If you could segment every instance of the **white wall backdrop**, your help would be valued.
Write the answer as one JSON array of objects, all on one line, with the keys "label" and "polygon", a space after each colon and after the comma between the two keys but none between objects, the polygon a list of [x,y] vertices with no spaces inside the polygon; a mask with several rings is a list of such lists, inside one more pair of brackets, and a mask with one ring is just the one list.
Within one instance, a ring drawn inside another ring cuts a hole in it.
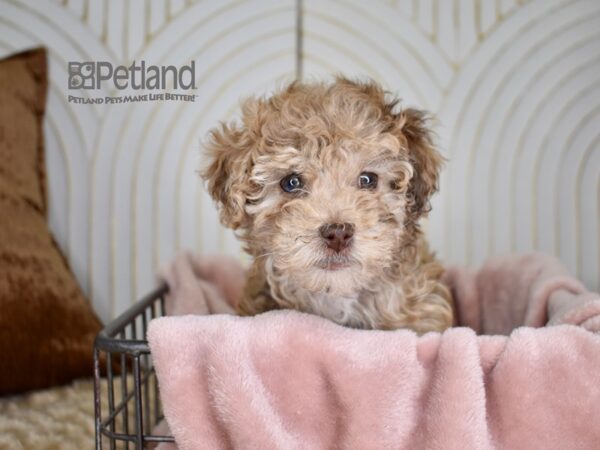
[{"label": "white wall backdrop", "polygon": [[[0,53],[4,55],[40,44],[49,47],[51,77],[46,128],[52,227],[79,280],[103,319],[111,318],[152,287],[157,268],[183,247],[204,253],[225,252],[242,256],[233,235],[219,227],[216,210],[196,177],[202,137],[218,120],[235,116],[239,97],[269,91],[301,72],[304,79],[327,77],[334,72],[375,78],[405,99],[404,103],[428,109],[437,115],[440,147],[449,159],[427,228],[432,244],[445,261],[476,265],[490,255],[536,250],[557,254],[591,289],[600,289],[600,8],[598,0],[441,0],[359,1],[304,0],[300,9],[294,0],[200,1],[168,0],[0,0]],[[105,61],[127,65],[143,59],[149,64],[186,64],[195,59],[198,101],[97,105],[67,103],[67,61]],[[299,10],[302,27],[296,29]]]}]

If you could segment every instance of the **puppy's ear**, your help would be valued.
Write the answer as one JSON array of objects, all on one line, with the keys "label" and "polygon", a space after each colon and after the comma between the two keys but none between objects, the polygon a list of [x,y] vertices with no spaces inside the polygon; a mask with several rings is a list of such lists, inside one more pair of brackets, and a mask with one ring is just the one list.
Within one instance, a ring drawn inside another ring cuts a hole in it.
[{"label": "puppy's ear", "polygon": [[244,125],[234,125],[222,123],[219,127],[210,131],[208,140],[205,144],[206,154],[209,162],[200,173],[202,177],[207,183],[208,191],[219,207],[220,217],[223,224],[233,229],[246,228],[249,223],[249,217],[245,209],[246,202],[252,191],[252,185],[250,178],[252,167],[252,152],[255,147],[256,140],[248,127],[246,114],[250,112],[249,107],[249,101],[244,106]]},{"label": "puppy's ear", "polygon": [[404,138],[408,152],[409,160],[413,168],[413,176],[410,181],[407,192],[409,199],[409,210],[415,219],[430,211],[429,200],[432,194],[438,190],[439,173],[444,161],[443,156],[435,149],[426,113],[415,109],[406,109],[398,115],[398,127]]}]

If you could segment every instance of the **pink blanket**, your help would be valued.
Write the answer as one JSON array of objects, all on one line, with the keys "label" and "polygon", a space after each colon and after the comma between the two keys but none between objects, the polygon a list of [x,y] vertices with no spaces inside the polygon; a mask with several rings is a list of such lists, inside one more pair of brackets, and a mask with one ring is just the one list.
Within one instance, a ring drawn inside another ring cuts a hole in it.
[{"label": "pink blanket", "polygon": [[[419,337],[411,331],[364,331],[345,328],[318,317],[291,311],[270,312],[249,319],[226,314],[159,318],[150,323],[149,339],[159,380],[166,419],[180,449],[423,449],[600,449],[600,333],[600,295],[588,292],[552,257],[536,254],[490,261],[478,271],[449,267],[445,276],[455,295],[459,327]],[[163,274],[171,289],[167,310],[175,314],[228,313],[241,288],[243,272],[238,263],[222,258],[209,260],[182,254]]]}]

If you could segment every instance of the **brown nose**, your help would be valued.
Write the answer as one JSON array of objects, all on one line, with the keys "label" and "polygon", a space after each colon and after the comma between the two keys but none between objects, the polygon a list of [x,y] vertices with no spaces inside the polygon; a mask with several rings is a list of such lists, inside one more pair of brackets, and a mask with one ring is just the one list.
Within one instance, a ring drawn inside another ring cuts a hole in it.
[{"label": "brown nose", "polygon": [[329,248],[337,252],[339,252],[346,248],[350,243],[354,233],[354,227],[351,223],[337,224],[327,224],[320,227],[319,231],[325,242]]}]

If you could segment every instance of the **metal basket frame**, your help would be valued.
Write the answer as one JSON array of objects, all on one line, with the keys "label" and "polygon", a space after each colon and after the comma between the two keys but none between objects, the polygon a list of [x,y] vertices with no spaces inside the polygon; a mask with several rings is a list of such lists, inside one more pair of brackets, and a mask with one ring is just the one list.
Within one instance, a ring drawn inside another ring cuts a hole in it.
[{"label": "metal basket frame", "polygon": [[[95,417],[95,436],[96,450],[103,450],[103,437],[108,440],[110,450],[116,450],[119,443],[119,448],[142,450],[148,443],[175,442],[172,436],[151,435],[152,430],[163,418],[159,397],[158,383],[152,362],[150,350],[146,338],[147,327],[150,320],[165,315],[164,297],[168,290],[164,284],[133,305],[115,319],[106,325],[96,338],[94,346],[94,395]],[[102,405],[101,354],[106,356],[106,397],[108,409],[103,416]],[[115,402],[115,378],[119,378],[120,398]],[[133,386],[130,390],[128,375],[133,377]],[[134,424],[130,423],[130,411],[134,412]],[[115,361],[119,362],[119,367],[115,367]],[[151,394],[153,394],[153,405],[151,405]]]}]

